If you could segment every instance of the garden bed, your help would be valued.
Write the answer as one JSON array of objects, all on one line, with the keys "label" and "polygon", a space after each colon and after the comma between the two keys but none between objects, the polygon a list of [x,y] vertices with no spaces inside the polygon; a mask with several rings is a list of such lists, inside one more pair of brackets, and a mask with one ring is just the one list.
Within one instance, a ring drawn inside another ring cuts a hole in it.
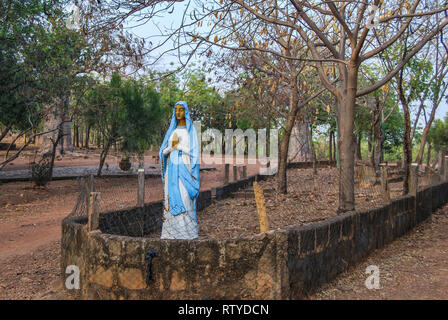
[{"label": "garden bed", "polygon": [[[283,229],[293,225],[301,225],[337,216],[338,200],[338,173],[337,168],[331,167],[318,168],[318,172],[315,176],[312,169],[288,169],[288,193],[284,195],[277,192],[277,177],[269,177],[264,181],[259,182],[263,188],[267,213],[271,230]],[[249,186],[241,191],[234,193],[232,197],[217,201],[197,213],[199,228],[199,239],[217,239],[236,238],[259,234],[259,223],[255,199],[253,193],[253,187]],[[356,210],[366,210],[384,205],[379,184],[363,184],[361,188],[358,183],[355,189]],[[391,183],[391,199],[401,196],[403,182]],[[151,238],[160,238],[160,232],[155,232],[147,237]]]}]

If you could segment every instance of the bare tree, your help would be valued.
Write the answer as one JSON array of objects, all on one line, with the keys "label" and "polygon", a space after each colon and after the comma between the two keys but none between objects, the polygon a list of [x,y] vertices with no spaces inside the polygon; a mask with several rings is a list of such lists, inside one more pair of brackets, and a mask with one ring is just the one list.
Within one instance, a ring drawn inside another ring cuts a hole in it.
[{"label": "bare tree", "polygon": [[[443,33],[440,33],[440,37],[437,38],[434,46],[431,45],[432,53],[426,56],[432,63],[434,70],[433,75],[429,81],[430,86],[428,90],[424,92],[424,94],[420,96],[420,104],[418,112],[411,135],[411,140],[414,135],[416,126],[419,120],[419,116],[423,110],[425,122],[425,126],[422,133],[420,147],[416,162],[420,164],[422,163],[424,150],[430,128],[434,120],[436,111],[443,99],[446,98],[445,93],[447,92],[448,84],[447,78],[448,68],[448,47],[444,44]],[[427,108],[424,107],[426,100],[430,101],[430,110],[429,119],[426,115]],[[440,47],[439,43],[443,44],[442,48]]]},{"label": "bare tree", "polygon": [[[308,124],[304,108],[308,103],[321,94],[324,90],[310,78],[310,68],[304,61],[287,59],[280,56],[284,51],[290,56],[307,56],[306,46],[300,38],[295,37],[291,34],[285,34],[283,30],[277,26],[272,26],[261,21],[258,26],[261,30],[264,39],[259,39],[259,47],[268,47],[268,38],[272,42],[271,50],[276,53],[257,51],[236,51],[234,56],[240,57],[232,62],[232,68],[246,71],[253,70],[267,77],[267,88],[259,88],[261,97],[267,94],[269,97],[264,104],[266,108],[275,108],[285,121],[281,123],[283,134],[280,143],[278,177],[278,190],[282,193],[287,193],[287,181],[286,170],[292,133],[297,119],[304,127],[303,137],[307,149],[309,150],[309,143]],[[243,29],[233,30],[237,39],[242,39],[249,30]],[[275,92],[289,98],[283,104],[276,99]]]}]

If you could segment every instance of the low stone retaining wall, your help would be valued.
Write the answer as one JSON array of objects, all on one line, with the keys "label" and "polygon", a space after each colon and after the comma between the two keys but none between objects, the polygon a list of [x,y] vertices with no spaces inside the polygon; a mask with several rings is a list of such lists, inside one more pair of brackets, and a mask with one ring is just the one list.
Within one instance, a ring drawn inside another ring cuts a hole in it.
[{"label": "low stone retaining wall", "polygon": [[[87,217],[64,219],[62,226],[62,276],[65,282],[67,265],[77,265],[80,270],[80,290],[67,290],[76,297],[86,299],[299,299],[361,260],[374,250],[381,247],[402,235],[430,216],[433,211],[448,201],[448,181],[420,190],[416,197],[408,196],[394,200],[388,205],[367,211],[346,213],[323,222],[272,231],[259,235],[234,239],[188,240],[163,240],[104,233],[100,230],[88,233],[86,229]],[[255,176],[223,187],[216,191],[217,198],[226,196],[243,186],[252,183]],[[145,256],[150,248],[158,253],[151,262],[151,277],[147,286],[148,265]],[[199,202],[206,206],[211,200],[211,191],[204,191]],[[150,204],[145,207],[148,215],[159,211],[158,204]],[[129,230],[123,230],[124,235]]]}]

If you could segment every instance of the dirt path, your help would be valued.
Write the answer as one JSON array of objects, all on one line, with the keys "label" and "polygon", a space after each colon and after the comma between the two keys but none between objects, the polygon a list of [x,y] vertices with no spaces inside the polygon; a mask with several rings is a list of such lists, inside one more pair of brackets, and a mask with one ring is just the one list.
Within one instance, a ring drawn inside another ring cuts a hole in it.
[{"label": "dirt path", "polygon": [[[310,299],[346,299],[350,300],[365,299],[382,299],[386,300],[405,299],[448,299],[448,204],[446,206],[434,213],[431,218],[423,223],[406,235],[374,253],[363,262],[337,278],[310,297]],[[369,274],[364,273],[369,265],[377,265],[380,273],[380,289],[366,289],[365,282]]]}]

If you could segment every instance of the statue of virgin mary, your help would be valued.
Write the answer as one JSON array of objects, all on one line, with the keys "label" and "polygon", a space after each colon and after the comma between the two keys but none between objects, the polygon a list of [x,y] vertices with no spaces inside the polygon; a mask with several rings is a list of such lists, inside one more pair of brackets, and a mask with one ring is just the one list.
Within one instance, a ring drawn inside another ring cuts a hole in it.
[{"label": "statue of virgin mary", "polygon": [[161,161],[161,168],[162,180],[164,187],[164,197],[163,222],[161,239],[193,239],[198,237],[198,226],[196,214],[196,200],[199,194],[200,186],[200,181],[199,177],[200,167],[198,140],[197,132],[190,117],[189,111],[187,103],[183,101],[178,101],[174,107],[170,125],[162,143],[159,153]]}]

